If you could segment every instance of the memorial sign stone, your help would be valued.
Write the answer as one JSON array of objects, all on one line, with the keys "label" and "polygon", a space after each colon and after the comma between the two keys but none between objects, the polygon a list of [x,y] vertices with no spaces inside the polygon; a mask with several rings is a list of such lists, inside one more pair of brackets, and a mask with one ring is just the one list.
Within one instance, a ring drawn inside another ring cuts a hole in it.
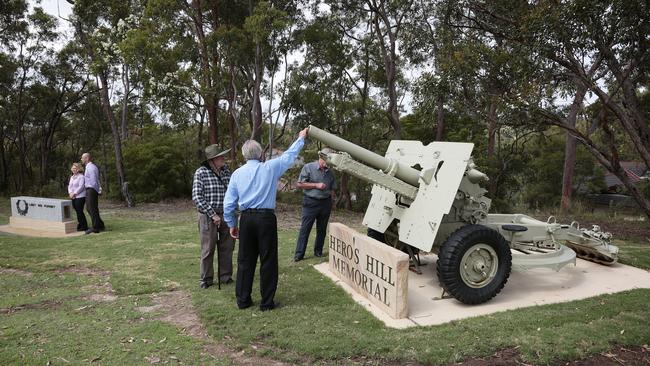
[{"label": "memorial sign stone", "polygon": [[12,216],[43,220],[62,222],[71,220],[72,205],[70,200],[66,200],[45,198],[21,196],[19,197],[12,197],[11,200]]},{"label": "memorial sign stone", "polygon": [[329,261],[330,271],[393,318],[399,319],[407,316],[408,270],[409,260],[408,255],[398,250],[359,233],[340,223],[329,223]]},{"label": "memorial sign stone", "polygon": [[9,227],[14,229],[25,230],[42,233],[63,234],[67,235],[76,231],[76,223],[72,218],[72,204],[71,200],[67,200],[22,196],[11,198],[11,205],[12,215],[9,221]]}]

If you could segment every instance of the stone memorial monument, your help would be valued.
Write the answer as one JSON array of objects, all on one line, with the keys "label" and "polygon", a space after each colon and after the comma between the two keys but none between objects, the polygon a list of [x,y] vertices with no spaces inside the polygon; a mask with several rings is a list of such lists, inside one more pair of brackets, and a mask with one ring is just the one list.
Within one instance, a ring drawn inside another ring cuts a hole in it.
[{"label": "stone memorial monument", "polygon": [[408,286],[409,258],[407,254],[362,234],[340,223],[329,223],[329,262],[330,272],[337,276],[380,309],[395,319],[405,318],[408,314],[407,300]]},{"label": "stone memorial monument", "polygon": [[76,233],[77,222],[73,220],[72,213],[73,209],[71,200],[67,200],[22,196],[11,198],[11,206],[12,214],[9,221],[9,228],[14,230],[3,230],[8,232],[21,233],[16,230],[24,230],[62,235]]}]

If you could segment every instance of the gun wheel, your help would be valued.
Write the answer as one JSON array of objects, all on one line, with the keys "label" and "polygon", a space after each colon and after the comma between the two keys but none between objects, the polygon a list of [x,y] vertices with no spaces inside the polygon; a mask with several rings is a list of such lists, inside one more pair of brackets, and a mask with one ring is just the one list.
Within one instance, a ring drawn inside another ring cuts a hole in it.
[{"label": "gun wheel", "polygon": [[481,225],[467,225],[455,231],[443,244],[438,255],[437,271],[439,282],[446,291],[460,301],[466,304],[478,304],[488,301],[499,293],[507,281],[511,270],[512,257],[508,243],[497,231]]}]

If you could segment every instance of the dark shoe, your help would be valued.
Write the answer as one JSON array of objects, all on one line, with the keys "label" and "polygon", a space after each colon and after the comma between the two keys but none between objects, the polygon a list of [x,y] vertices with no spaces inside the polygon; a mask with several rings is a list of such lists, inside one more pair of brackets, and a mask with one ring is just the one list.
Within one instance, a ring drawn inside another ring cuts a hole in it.
[{"label": "dark shoe", "polygon": [[323,254],[321,253],[315,253],[314,256],[317,257],[323,257]]},{"label": "dark shoe", "polygon": [[238,303],[237,305],[240,310],[243,310],[248,308],[252,306],[254,304],[251,302],[242,304]]},{"label": "dark shoe", "polygon": [[206,289],[212,285],[212,284],[207,283],[205,282],[201,282],[200,284],[200,288],[205,289]]},{"label": "dark shoe", "polygon": [[80,232],[83,231],[84,232],[88,230],[88,228],[79,228],[76,230]]},{"label": "dark shoe", "polygon": [[303,258],[299,258],[297,257],[293,259],[294,262],[298,262],[302,260],[303,260]]},{"label": "dark shoe", "polygon": [[85,231],[85,235],[91,234],[92,233],[96,233],[98,232],[93,230],[93,229],[89,229]]},{"label": "dark shoe", "polygon": [[223,284],[230,284],[234,282],[232,278],[230,278],[228,279],[220,282]]},{"label": "dark shoe", "polygon": [[269,311],[280,307],[280,304],[278,303],[273,303],[272,305],[268,306],[260,306],[260,311],[265,312],[265,311]]}]

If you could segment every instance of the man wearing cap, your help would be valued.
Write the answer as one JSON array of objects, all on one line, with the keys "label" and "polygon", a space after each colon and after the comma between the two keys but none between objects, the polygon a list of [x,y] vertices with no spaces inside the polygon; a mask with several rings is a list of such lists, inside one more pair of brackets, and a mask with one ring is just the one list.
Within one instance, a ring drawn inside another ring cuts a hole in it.
[{"label": "man wearing cap", "polygon": [[298,178],[297,188],[303,189],[302,216],[301,227],[297,241],[294,257],[294,261],[299,261],[303,259],[306,251],[307,243],[314,221],[316,221],[316,237],[314,247],[314,256],[318,257],[322,257],[327,225],[331,211],[337,188],[336,180],[323,157],[333,152],[330,148],[325,148],[319,152],[319,160],[304,165]]},{"label": "man wearing cap", "polygon": [[[238,263],[236,289],[237,306],[241,309],[245,309],[253,305],[251,294],[258,256],[260,260],[260,289],[261,295],[260,310],[265,311],[277,308],[274,298],[278,282],[278,250],[277,219],[274,213],[278,180],[293,164],[303,146],[308,129],[299,132],[299,137],[280,157],[262,162],[263,149],[256,140],[248,140],[242,146],[242,154],[246,160],[245,164],[233,172],[232,179],[227,191],[224,204],[224,216],[232,237],[240,240],[237,262]],[[234,211],[238,206],[241,213],[239,224]]]},{"label": "man wearing cap", "polygon": [[200,287],[206,289],[212,285],[214,276],[213,261],[216,246],[218,254],[218,274],[220,282],[225,284],[232,283],[232,257],[234,246],[234,240],[229,234],[228,228],[223,222],[223,201],[230,179],[231,174],[226,164],[226,155],[231,150],[220,151],[218,145],[214,144],[205,148],[206,159],[196,171],[194,175],[192,191],[192,199],[198,209],[198,225],[201,244],[200,279]]}]

